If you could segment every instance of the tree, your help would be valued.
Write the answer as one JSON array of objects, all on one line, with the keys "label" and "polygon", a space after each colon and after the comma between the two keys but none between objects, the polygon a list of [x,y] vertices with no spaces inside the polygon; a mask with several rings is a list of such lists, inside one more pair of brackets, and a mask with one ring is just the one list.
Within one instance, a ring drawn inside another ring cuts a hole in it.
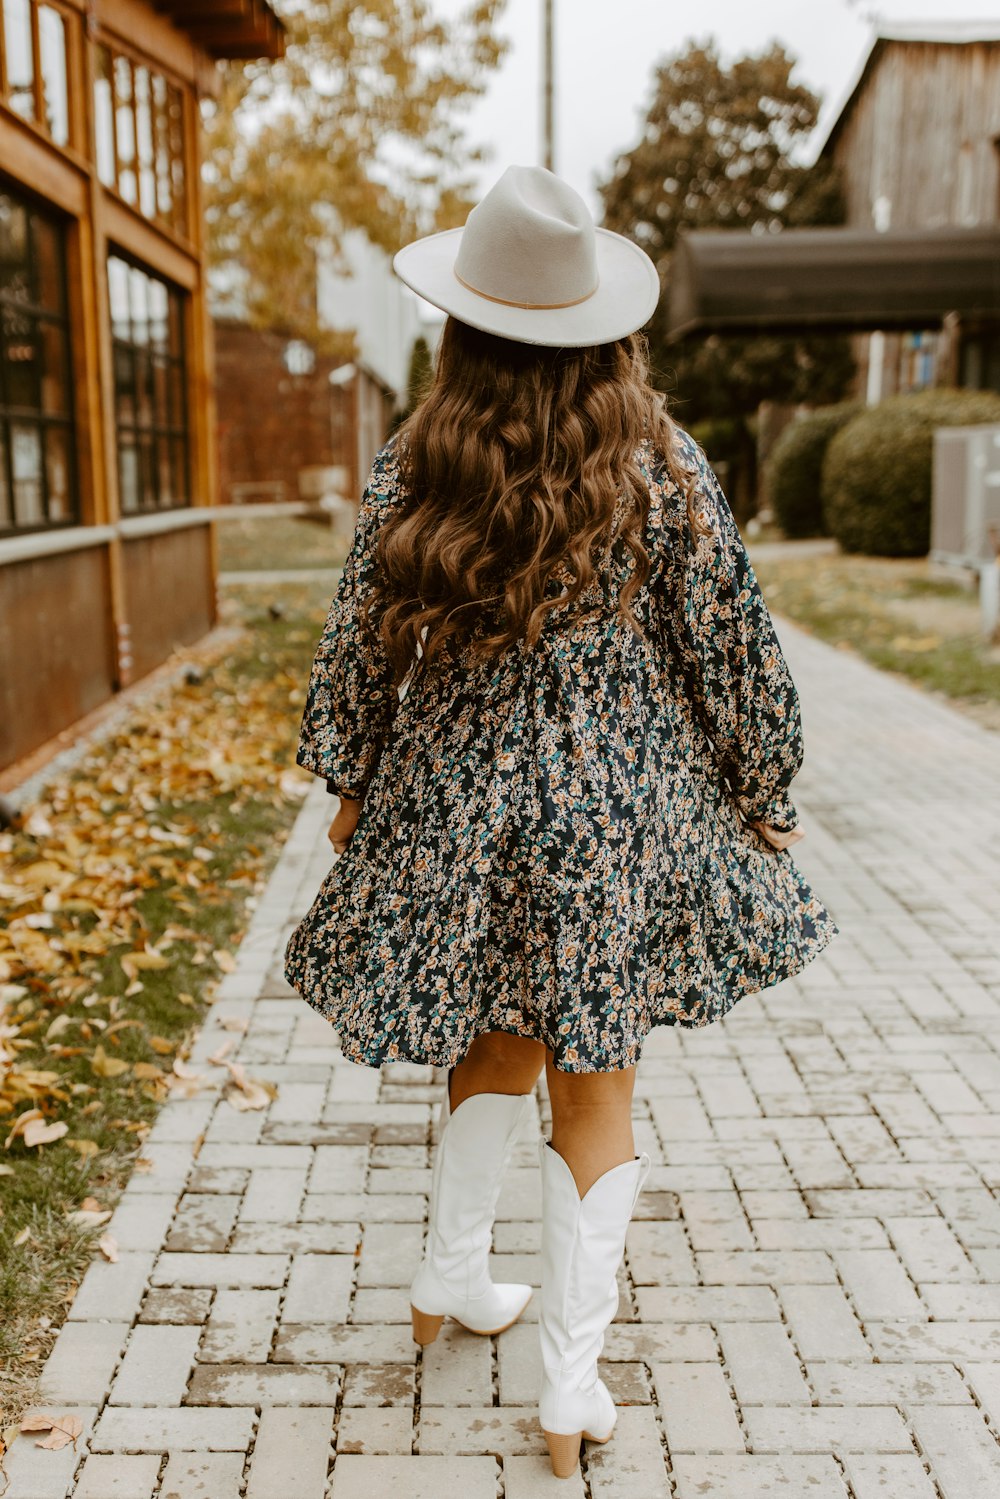
[{"label": "tree", "polygon": [[209,257],[221,283],[236,286],[250,322],[325,344],[316,316],[316,257],[322,248],[336,255],[344,231],[362,228],[372,242],[390,253],[418,234],[461,225],[471,205],[468,169],[483,153],[467,145],[456,117],[484,88],[484,75],[497,64],[507,47],[493,29],[504,0],[474,0],[457,20],[438,21],[428,0],[285,0],[277,6],[288,31],[287,53],[277,63],[227,64],[217,104],[206,113],[205,191]]},{"label": "tree", "polygon": [[[599,186],[606,226],[633,239],[651,255],[667,285],[672,252],[681,229],[724,228],[776,232],[785,227],[843,224],[846,209],[835,168],[823,158],[811,169],[796,162],[796,150],[816,124],[820,100],[810,89],[790,79],[795,63],[778,43],[759,56],[746,55],[724,68],[712,40],[666,60],[656,71],[653,96],[640,141],[618,159],[608,180]],[[754,469],[754,445],[750,419],[763,399],[821,404],[841,399],[854,372],[854,363],[846,337],[710,337],[678,344],[667,343],[667,305],[664,297],[648,329],[654,371],[661,386],[676,393],[679,419],[725,424],[735,446],[727,456],[741,464],[745,482]]]},{"label": "tree", "polygon": [[390,430],[394,430],[411,415],[425,395],[433,374],[433,363],[430,348],[426,338],[422,335],[418,335],[413,342],[409,362],[406,389],[406,405],[395,411]]}]

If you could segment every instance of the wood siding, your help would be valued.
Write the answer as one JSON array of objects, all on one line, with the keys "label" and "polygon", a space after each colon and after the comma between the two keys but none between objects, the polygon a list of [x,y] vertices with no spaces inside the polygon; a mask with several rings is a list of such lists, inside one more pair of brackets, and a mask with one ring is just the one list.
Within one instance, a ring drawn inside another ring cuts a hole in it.
[{"label": "wood siding", "polygon": [[108,553],[102,546],[3,566],[0,574],[0,767],[13,763],[104,702],[115,690],[115,656],[109,608]]},{"label": "wood siding", "polygon": [[212,626],[214,615],[214,579],[212,571],[210,525],[199,525],[176,531],[126,540],[122,544],[126,612],[129,622],[133,677],[141,677],[165,660],[176,648],[193,643]]},{"label": "wood siding", "polygon": [[832,153],[843,171],[847,196],[849,225],[861,228],[877,227],[875,202],[882,196],[889,200],[891,229],[994,223],[1000,216],[1000,153],[995,142],[1000,134],[1000,42],[953,45],[894,41],[886,44],[839,131]]},{"label": "wood siding", "polygon": [[[847,225],[859,228],[918,229],[989,224],[1000,218],[1000,42],[981,41],[962,45],[885,39],[870,64],[866,76],[837,126],[830,151],[841,169],[847,203]],[[889,331],[885,336],[880,378],[876,381],[881,399],[910,388],[914,355],[905,335]],[[857,367],[855,394],[864,400],[873,345],[869,334],[851,339]],[[941,335],[935,365],[935,384],[954,378],[952,341]]]}]

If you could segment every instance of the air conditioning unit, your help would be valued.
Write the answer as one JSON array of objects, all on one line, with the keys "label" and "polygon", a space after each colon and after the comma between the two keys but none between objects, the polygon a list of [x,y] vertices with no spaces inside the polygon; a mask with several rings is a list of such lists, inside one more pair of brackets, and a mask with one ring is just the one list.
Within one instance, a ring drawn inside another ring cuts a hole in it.
[{"label": "air conditioning unit", "polygon": [[983,632],[988,640],[994,637],[1000,617],[1000,424],[936,429],[934,436],[930,560],[972,569],[978,573]]}]

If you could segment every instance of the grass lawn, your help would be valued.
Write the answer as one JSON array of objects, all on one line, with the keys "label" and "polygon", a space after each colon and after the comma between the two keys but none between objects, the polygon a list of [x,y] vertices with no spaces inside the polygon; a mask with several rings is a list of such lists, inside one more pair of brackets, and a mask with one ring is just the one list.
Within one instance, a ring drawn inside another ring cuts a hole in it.
[{"label": "grass lawn", "polygon": [[223,614],[245,630],[236,644],[193,651],[187,678],[136,704],[127,721],[48,787],[0,838],[0,1138],[0,1405],[9,1424],[32,1398],[38,1374],[116,1200],[142,1153],[142,1142],[162,1100],[184,1081],[175,1069],[237,944],[312,778],[293,764],[307,676],[332,590],[311,584],[268,589],[227,589]]},{"label": "grass lawn", "polygon": [[752,540],[747,549],[770,608],[784,614],[820,638],[842,648],[854,650],[880,668],[902,674],[995,729],[1000,729],[1000,645],[989,645],[980,636],[978,599],[974,590],[932,575],[928,559],[904,559],[844,555],[756,558]]},{"label": "grass lawn", "polygon": [[331,527],[306,518],[270,515],[220,521],[218,528],[220,572],[233,572],[262,569],[289,570],[338,567],[343,564],[346,550]]}]

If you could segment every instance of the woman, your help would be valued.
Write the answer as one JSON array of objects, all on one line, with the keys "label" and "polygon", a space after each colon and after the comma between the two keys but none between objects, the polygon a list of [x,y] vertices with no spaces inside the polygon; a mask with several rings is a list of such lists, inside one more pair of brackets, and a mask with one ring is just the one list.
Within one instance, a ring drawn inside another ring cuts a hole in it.
[{"label": "woman", "polygon": [[487,1265],[501,1179],[543,1065],[552,1119],[551,1141],[539,1141],[543,1205],[539,1332],[544,1373],[539,1414],[556,1474],[574,1472],[582,1440],[607,1441],[617,1413],[596,1364],[618,1303],[617,1272],[650,1155],[635,1155],[630,1106],[642,1040],[655,1025],[705,1026],[742,998],[801,970],[839,930],[787,852],[803,834],[787,789],[803,758],[798,698],[729,506],[699,446],[671,420],[649,383],[640,329],[658,302],[656,268],[635,244],[595,226],[581,197],[544,168],[510,167],[470,215],[464,229],[418,239],[395,257],[399,277],[448,313],[429,395],[375,460],[350,552],[312,669],[297,759],[341,799],[329,836],[340,855],[286,949],[287,980],[336,1026],[345,1057],[374,1067],[402,1058],[449,1069],[433,1164],[427,1244],[410,1290],[414,1338],[426,1346],[447,1314],[478,1334],[501,1333],[525,1310],[531,1286],[492,1283]]}]

